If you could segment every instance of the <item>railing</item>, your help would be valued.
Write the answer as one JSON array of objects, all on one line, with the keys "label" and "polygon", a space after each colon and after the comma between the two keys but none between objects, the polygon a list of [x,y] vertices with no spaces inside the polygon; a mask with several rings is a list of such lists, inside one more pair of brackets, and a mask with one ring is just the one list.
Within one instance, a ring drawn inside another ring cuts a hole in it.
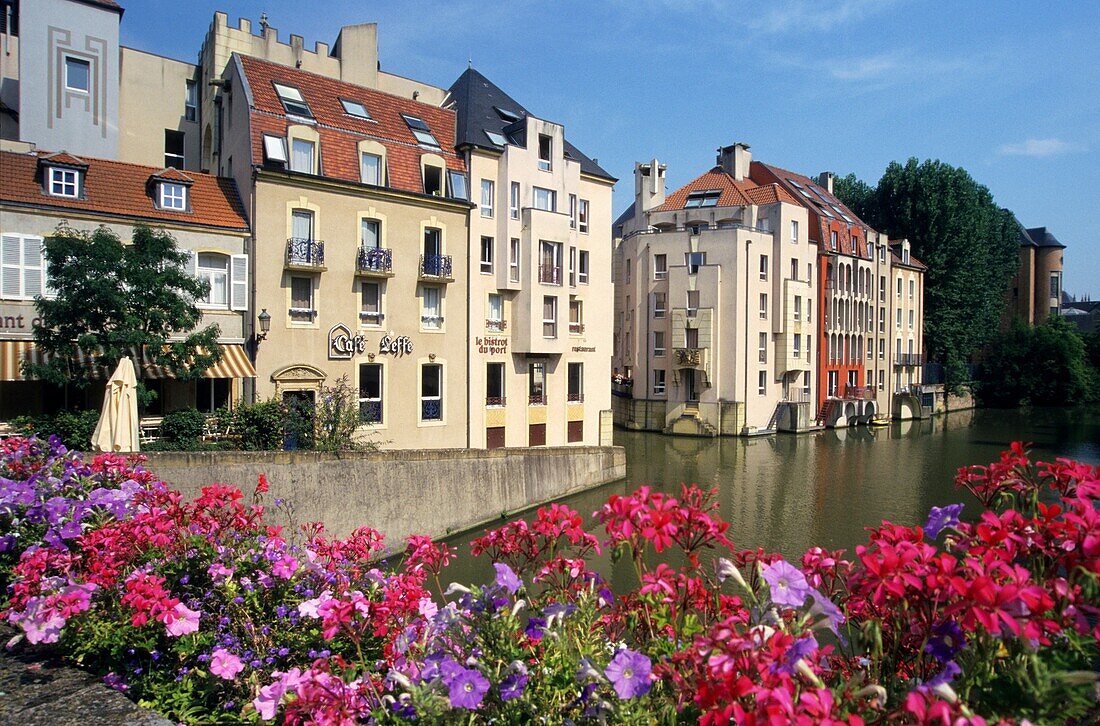
[{"label": "railing", "polygon": [[567,401],[576,403],[577,402],[583,402],[584,398],[583,393],[567,393]]},{"label": "railing", "polygon": [[421,255],[420,260],[419,275],[423,278],[452,278],[452,259],[450,255]]},{"label": "railing", "polygon": [[863,386],[851,386],[845,385],[842,390],[840,398],[862,400],[871,400],[874,395],[873,387]]},{"label": "railing", "polygon": [[428,421],[437,421],[442,420],[442,401],[435,399],[422,399],[421,403],[422,413],[421,420]]},{"label": "railing", "polygon": [[286,265],[298,266],[324,267],[324,241],[301,238],[288,238],[286,252]]},{"label": "railing", "polygon": [[486,319],[485,324],[485,328],[488,330],[500,332],[504,331],[507,327],[507,321],[500,319]]},{"label": "railing", "polygon": [[506,397],[502,396],[487,396],[485,405],[488,407],[502,407],[506,406]]},{"label": "railing", "polygon": [[359,316],[361,320],[369,324],[380,324],[384,318],[384,314],[380,312],[360,311]]},{"label": "railing", "polygon": [[441,316],[422,315],[421,318],[422,327],[427,328],[436,329],[441,328],[444,320],[445,319]]},{"label": "railing", "polygon": [[703,348],[674,348],[677,365],[682,366],[701,366],[703,358]]},{"label": "railing", "polygon": [[540,264],[538,268],[538,276],[539,282],[545,284],[558,285],[562,285],[562,269],[560,266]]},{"label": "railing", "polygon": [[359,248],[357,256],[356,267],[357,271],[363,272],[388,273],[392,271],[392,250],[384,248]]},{"label": "railing", "polygon": [[529,397],[529,405],[536,406],[542,406],[546,405],[546,398],[545,394],[530,394]]},{"label": "railing", "polygon": [[895,365],[902,366],[911,366],[922,365],[922,355],[918,353],[903,353],[895,355]]},{"label": "railing", "polygon": [[372,424],[382,423],[382,401],[360,401],[360,418],[362,422]]},{"label": "railing", "polygon": [[585,329],[585,325],[583,323],[571,322],[569,324],[569,330],[570,334],[575,335],[580,335],[584,333]]},{"label": "railing", "polygon": [[783,402],[792,403],[806,403],[810,402],[810,391],[803,389],[788,392],[783,399]]}]

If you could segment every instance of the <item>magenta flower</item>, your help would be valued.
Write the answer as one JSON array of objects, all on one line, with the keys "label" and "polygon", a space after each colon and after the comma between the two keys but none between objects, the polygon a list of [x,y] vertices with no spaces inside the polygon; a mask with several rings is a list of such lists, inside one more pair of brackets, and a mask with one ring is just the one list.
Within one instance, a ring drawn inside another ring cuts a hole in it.
[{"label": "magenta flower", "polygon": [[770,587],[772,602],[778,605],[793,607],[800,607],[812,593],[812,589],[799,569],[784,560],[780,559],[763,569],[763,577]]},{"label": "magenta flower", "polygon": [[164,615],[164,621],[168,634],[177,637],[198,631],[199,626],[200,612],[192,610],[182,603],[178,603],[175,607]]},{"label": "magenta flower", "polygon": [[522,582],[511,568],[507,564],[501,563],[494,563],[493,566],[496,572],[495,584],[511,594],[515,594],[522,586]]},{"label": "magenta flower", "polygon": [[452,672],[446,680],[449,688],[449,699],[452,707],[473,710],[477,709],[481,704],[483,698],[489,688],[490,682],[475,669],[462,668]]},{"label": "magenta flower", "polygon": [[225,680],[233,680],[237,674],[241,672],[244,668],[242,661],[235,655],[224,649],[220,648],[211,653],[210,668],[211,673]]},{"label": "magenta flower", "polygon": [[294,557],[290,555],[285,555],[274,563],[272,567],[272,575],[282,579],[290,579],[299,566],[298,560]]},{"label": "magenta flower", "polygon": [[650,659],[643,654],[627,649],[621,649],[614,657],[603,673],[611,682],[619,698],[623,700],[644,695],[649,692],[651,685],[651,675],[652,667]]},{"label": "magenta flower", "polygon": [[942,508],[938,507],[932,507],[927,521],[924,527],[924,532],[929,540],[935,539],[944,529],[957,526],[959,523],[959,516],[964,506],[962,503],[955,503]]}]

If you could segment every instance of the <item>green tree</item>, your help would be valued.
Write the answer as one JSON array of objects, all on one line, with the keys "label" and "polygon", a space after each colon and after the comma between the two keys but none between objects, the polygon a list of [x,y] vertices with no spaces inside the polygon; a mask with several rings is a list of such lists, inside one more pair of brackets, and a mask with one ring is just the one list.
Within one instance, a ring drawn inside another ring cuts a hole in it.
[{"label": "green tree", "polygon": [[965,364],[997,332],[1005,303],[1005,291],[1018,262],[1019,226],[1010,211],[998,207],[988,189],[975,181],[965,170],[938,161],[910,159],[904,164],[891,162],[870,198],[866,196],[867,185],[850,174],[839,187],[838,196],[873,227],[894,239],[910,239],[913,255],[926,264],[924,322],[925,342],[930,358],[943,364],[948,390],[956,390],[967,377]]},{"label": "green tree", "polygon": [[61,386],[71,382],[81,388],[115,366],[122,356],[133,356],[138,377],[143,379],[149,366],[164,367],[180,380],[195,379],[220,359],[217,324],[195,331],[202,318],[195,301],[208,293],[209,284],[186,273],[187,253],[179,250],[173,237],[165,231],[136,226],[129,246],[105,226],[87,234],[61,225],[44,243],[49,282],[56,295],[35,298],[40,324],[34,331],[36,346],[45,354],[43,363],[24,362],[24,373]]},{"label": "green tree", "polygon": [[995,337],[988,349],[984,365],[983,384],[978,393],[984,403],[997,406],[1038,405],[1069,405],[1083,403],[1094,399],[1097,393],[1097,372],[1090,364],[1085,342],[1069,322],[1058,316],[1053,316],[1043,324],[1033,328],[1018,321],[1007,331]]},{"label": "green tree", "polygon": [[834,193],[840,200],[860,218],[869,223],[878,217],[875,196],[876,189],[857,177],[853,172],[848,175],[834,178]]}]

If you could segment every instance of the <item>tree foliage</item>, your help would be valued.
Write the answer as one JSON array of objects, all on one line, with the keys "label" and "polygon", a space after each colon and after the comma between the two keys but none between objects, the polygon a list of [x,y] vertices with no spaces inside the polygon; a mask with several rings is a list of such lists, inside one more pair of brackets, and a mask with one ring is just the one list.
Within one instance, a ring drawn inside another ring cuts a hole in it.
[{"label": "tree foliage", "polygon": [[985,404],[1010,407],[1022,404],[1043,405],[1069,405],[1083,403],[1094,399],[1097,393],[1097,372],[1090,363],[1084,340],[1066,320],[1054,315],[1040,326],[1030,327],[1018,321],[1007,331],[997,336],[990,346],[985,360],[983,380],[989,382],[979,389],[980,398]]},{"label": "tree foliage", "polygon": [[216,323],[195,331],[202,318],[195,301],[208,293],[209,284],[186,273],[187,253],[179,250],[173,237],[165,231],[136,226],[128,246],[106,226],[87,234],[61,225],[53,236],[46,239],[44,251],[50,283],[57,296],[35,299],[41,323],[35,330],[36,347],[46,354],[44,363],[25,362],[24,373],[60,386],[70,382],[82,386],[114,367],[122,356],[133,356],[138,377],[143,379],[149,366],[166,367],[177,379],[194,380],[221,358],[217,340],[220,332]]},{"label": "tree foliage", "polygon": [[926,346],[930,359],[943,363],[948,389],[954,389],[966,378],[965,365],[971,355],[983,347],[998,328],[1005,304],[1005,290],[1018,265],[1019,226],[1011,212],[997,206],[989,190],[975,181],[964,169],[933,160],[921,162],[911,157],[904,165],[892,161],[874,189],[849,174],[835,188],[839,197],[868,223],[893,239],[909,238],[913,255],[926,264],[924,326]]}]

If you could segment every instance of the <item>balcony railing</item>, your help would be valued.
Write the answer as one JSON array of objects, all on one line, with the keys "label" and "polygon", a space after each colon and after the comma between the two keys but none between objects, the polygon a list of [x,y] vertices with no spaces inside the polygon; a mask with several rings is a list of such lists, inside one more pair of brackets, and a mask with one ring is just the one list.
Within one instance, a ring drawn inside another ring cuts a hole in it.
[{"label": "balcony railing", "polygon": [[368,311],[364,310],[359,312],[359,318],[364,324],[373,325],[380,325],[384,318],[385,317],[383,313],[376,311]]},{"label": "balcony railing", "polygon": [[567,402],[578,403],[583,402],[584,398],[584,393],[567,393]]},{"label": "balcony railing", "polygon": [[536,406],[542,406],[546,405],[546,399],[545,394],[529,394],[529,405]]},{"label": "balcony railing", "polygon": [[502,396],[487,396],[485,405],[488,407],[502,407],[506,406],[506,397]]},{"label": "balcony railing", "polygon": [[323,241],[303,238],[288,238],[286,252],[286,266],[299,267],[324,268],[324,249],[325,245]]},{"label": "balcony railing", "polygon": [[437,421],[442,420],[442,404],[441,400],[435,399],[422,399],[422,414],[421,419],[425,421]]},{"label": "balcony railing", "polygon": [[914,366],[922,364],[922,355],[918,353],[903,353],[895,355],[895,360],[894,364],[898,366]]},{"label": "balcony railing", "polygon": [[845,399],[866,400],[871,400],[874,395],[874,391],[872,387],[866,386],[855,386],[845,385],[842,390],[840,397]]},{"label": "balcony railing", "polygon": [[450,255],[422,255],[420,258],[419,277],[423,278],[446,279],[448,280],[453,279],[452,272],[452,259]]},{"label": "balcony railing", "polygon": [[382,401],[360,401],[360,418],[363,423],[375,424],[382,423]]},{"label": "balcony railing", "polygon": [[392,274],[392,250],[384,248],[375,248],[367,247],[358,249],[356,264],[356,270],[360,273],[384,275]]},{"label": "balcony railing", "polygon": [[422,327],[428,329],[439,329],[442,327],[444,320],[443,316],[427,315],[421,315],[421,321]]},{"label": "balcony railing", "polygon": [[500,319],[486,319],[485,324],[485,328],[490,331],[503,332],[507,327],[507,321]]},{"label": "balcony railing", "polygon": [[585,330],[585,326],[583,323],[575,322],[569,322],[569,330],[570,334],[575,335],[579,335],[583,334]]},{"label": "balcony railing", "polygon": [[543,284],[562,285],[562,269],[560,266],[540,264],[538,270],[539,282]]}]

